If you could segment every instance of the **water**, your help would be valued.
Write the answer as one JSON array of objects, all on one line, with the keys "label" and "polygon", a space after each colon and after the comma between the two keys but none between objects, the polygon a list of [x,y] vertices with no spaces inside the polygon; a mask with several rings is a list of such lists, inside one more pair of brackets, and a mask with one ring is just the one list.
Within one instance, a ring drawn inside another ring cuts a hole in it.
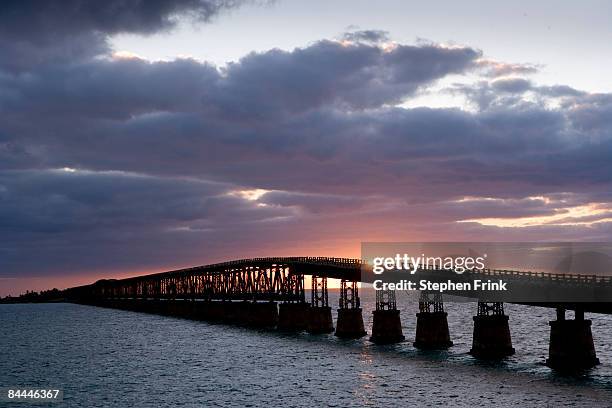
[{"label": "water", "polygon": [[[348,341],[339,340],[332,335],[313,336],[306,334],[290,335],[124,311],[68,304],[40,304],[0,305],[0,386],[60,387],[64,389],[64,403],[52,403],[47,406],[91,407],[226,406],[286,406],[307,407],[330,406],[435,406],[441,404],[455,406],[494,405],[499,406],[612,406],[612,316],[591,315],[595,345],[602,365],[580,375],[566,376],[555,374],[542,364],[547,356],[549,320],[554,319],[554,309],[506,305],[516,354],[502,363],[481,363],[467,354],[471,346],[472,316],[477,306],[473,303],[450,303],[446,305],[452,339],[456,345],[447,352],[420,352],[412,347],[417,304],[404,296],[398,298],[407,342],[397,345],[377,347],[364,339]],[[365,323],[370,333],[373,292],[367,291],[361,295]],[[337,305],[337,293],[332,291],[329,302]],[[16,403],[5,403],[9,406],[23,406]]]}]

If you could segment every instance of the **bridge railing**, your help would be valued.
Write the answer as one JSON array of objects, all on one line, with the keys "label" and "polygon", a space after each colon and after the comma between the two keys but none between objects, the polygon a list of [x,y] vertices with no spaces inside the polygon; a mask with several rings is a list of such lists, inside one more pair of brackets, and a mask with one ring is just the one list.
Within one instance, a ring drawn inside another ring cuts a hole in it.
[{"label": "bridge railing", "polygon": [[298,263],[312,263],[327,264],[337,266],[359,266],[366,263],[360,259],[350,258],[324,257],[261,257],[259,258],[250,258],[235,260],[212,264],[198,266],[171,271],[164,273],[191,271],[204,269],[209,270],[222,269],[238,265],[243,265],[251,263],[266,263],[275,264]]},{"label": "bridge railing", "polygon": [[[535,271],[525,271],[501,269],[491,269],[487,268],[483,269],[475,269],[467,270],[464,272],[467,273],[494,276],[509,276],[537,278],[546,279],[550,281],[559,281],[575,283],[601,283],[612,284],[612,276],[606,276],[591,274],[576,274],[554,273]],[[432,265],[427,266],[429,267],[417,269],[434,270],[443,270]]]}]

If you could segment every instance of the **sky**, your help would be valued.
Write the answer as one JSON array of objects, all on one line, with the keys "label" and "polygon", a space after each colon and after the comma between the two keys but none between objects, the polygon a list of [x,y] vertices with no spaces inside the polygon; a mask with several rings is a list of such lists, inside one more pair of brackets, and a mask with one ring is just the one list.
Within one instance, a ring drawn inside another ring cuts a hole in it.
[{"label": "sky", "polygon": [[359,257],[361,241],[607,241],[612,237],[612,108],[610,3],[606,1],[431,2],[162,0],[56,1],[9,1],[0,2],[0,295],[88,283],[103,277],[121,277],[253,256],[319,255]]}]

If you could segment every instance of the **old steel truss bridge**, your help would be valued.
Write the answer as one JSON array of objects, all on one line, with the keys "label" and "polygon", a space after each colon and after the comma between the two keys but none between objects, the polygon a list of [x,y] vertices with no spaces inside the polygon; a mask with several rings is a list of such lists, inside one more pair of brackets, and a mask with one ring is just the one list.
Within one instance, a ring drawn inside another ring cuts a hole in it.
[{"label": "old steel truss bridge", "polygon": [[[64,294],[67,301],[84,304],[261,327],[273,327],[285,330],[306,330],[312,333],[327,333],[335,330],[328,298],[327,278],[341,280],[338,313],[335,334],[341,337],[360,337],[366,334],[363,321],[358,282],[373,282],[376,278],[370,265],[360,259],[325,257],[267,257],[238,260],[122,279],[106,279],[87,285],[65,289]],[[562,369],[590,367],[597,364],[591,331],[591,321],[584,318],[584,312],[612,314],[612,276],[564,274],[505,270],[481,269],[461,273],[461,279],[504,279],[519,293],[529,294],[547,292],[578,295],[577,299],[591,299],[593,295],[601,301],[562,301],[555,299],[536,301],[528,296],[524,299],[482,298],[482,294],[458,292],[452,294],[479,299],[477,313],[474,317],[474,334],[471,354],[477,357],[502,358],[514,353],[507,316],[504,312],[504,302],[557,308],[557,320],[551,322],[549,366]],[[437,349],[451,347],[451,342],[442,294],[422,291],[420,297],[414,346],[420,348]],[[395,343],[404,339],[394,290],[377,291],[371,339],[374,343]],[[451,276],[456,277],[452,270],[418,269],[417,278],[443,281]],[[306,298],[305,278],[311,275],[310,302]],[[566,319],[565,310],[575,310],[575,320]]]}]

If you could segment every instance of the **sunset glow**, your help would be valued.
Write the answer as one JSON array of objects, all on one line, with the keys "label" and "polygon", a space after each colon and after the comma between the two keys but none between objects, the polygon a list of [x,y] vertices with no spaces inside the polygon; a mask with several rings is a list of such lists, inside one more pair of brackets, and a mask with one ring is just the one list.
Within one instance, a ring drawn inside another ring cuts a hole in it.
[{"label": "sunset glow", "polygon": [[560,226],[591,226],[595,224],[612,222],[612,209],[608,208],[601,208],[602,204],[588,204],[574,207],[555,209],[556,214],[546,216],[530,217],[508,218],[489,218],[460,220],[456,222],[463,223],[477,223],[486,226],[492,226],[506,228],[520,228],[551,225]]}]

